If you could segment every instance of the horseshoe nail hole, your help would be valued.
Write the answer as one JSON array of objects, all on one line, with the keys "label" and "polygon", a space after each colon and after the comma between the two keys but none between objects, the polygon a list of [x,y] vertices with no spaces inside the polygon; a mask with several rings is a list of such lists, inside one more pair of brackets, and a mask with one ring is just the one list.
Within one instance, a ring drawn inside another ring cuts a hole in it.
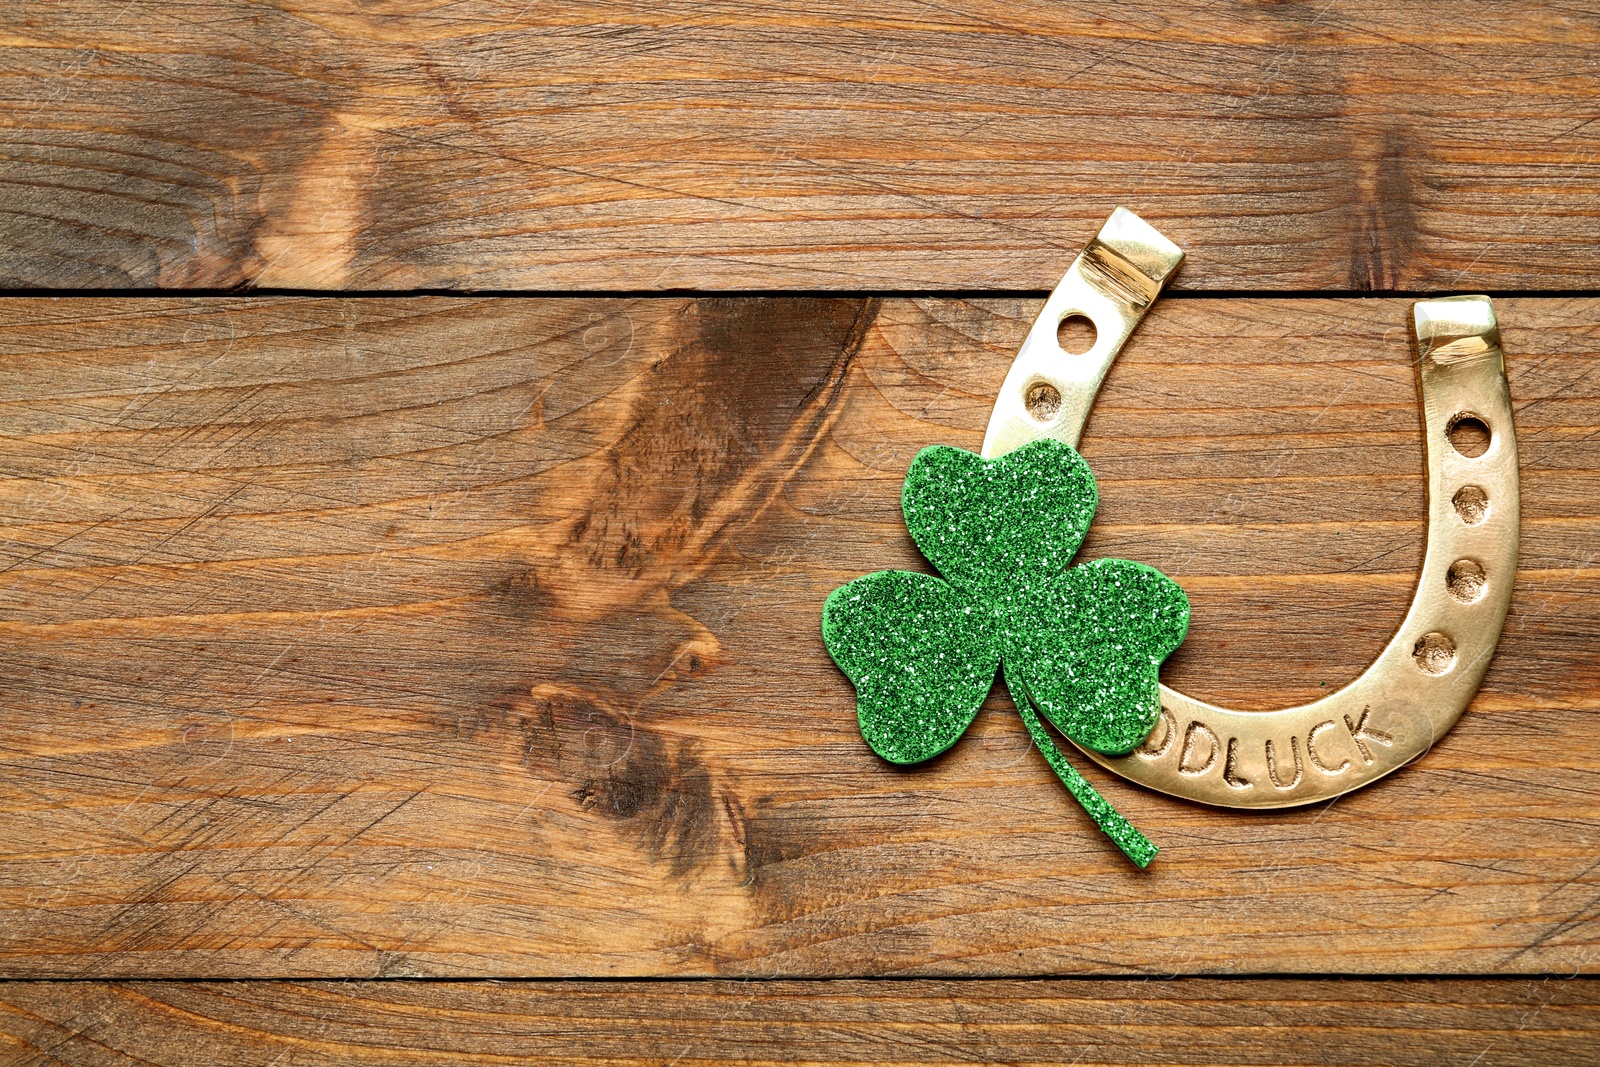
[{"label": "horseshoe nail hole", "polygon": [[1430,632],[1417,641],[1413,650],[1413,656],[1420,670],[1427,674],[1437,676],[1449,671],[1454,661],[1456,649],[1454,642],[1448,635],[1438,632]]},{"label": "horseshoe nail hole", "polygon": [[1481,598],[1485,590],[1486,578],[1484,569],[1477,561],[1463,558],[1452,564],[1447,573],[1447,587],[1451,596],[1464,603],[1471,603]]},{"label": "horseshoe nail hole", "polygon": [[1060,411],[1062,398],[1058,389],[1049,382],[1037,381],[1028,386],[1025,396],[1025,405],[1030,417],[1039,422],[1049,422],[1055,419]]},{"label": "horseshoe nail hole", "polygon": [[1482,523],[1487,517],[1489,509],[1487,495],[1480,487],[1468,485],[1458,490],[1452,498],[1452,502],[1459,517],[1468,525],[1476,525]]},{"label": "horseshoe nail hole", "polygon": [[1058,326],[1057,335],[1058,343],[1065,352],[1071,355],[1081,355],[1092,349],[1097,338],[1097,331],[1093,322],[1086,315],[1074,314],[1064,318]]},{"label": "horseshoe nail hole", "polygon": [[1447,428],[1447,436],[1453,449],[1463,456],[1473,458],[1481,456],[1488,450],[1492,436],[1490,429],[1482,419],[1475,415],[1463,413],[1452,419]]}]

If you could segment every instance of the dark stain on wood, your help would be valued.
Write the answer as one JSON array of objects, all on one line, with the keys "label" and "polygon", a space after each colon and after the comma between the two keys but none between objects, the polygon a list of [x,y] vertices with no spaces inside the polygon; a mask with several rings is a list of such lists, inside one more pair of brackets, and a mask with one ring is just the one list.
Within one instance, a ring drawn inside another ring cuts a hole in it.
[{"label": "dark stain on wood", "polygon": [[569,795],[579,809],[629,827],[637,849],[646,861],[665,864],[678,877],[717,857],[717,807],[711,775],[699,757],[695,741],[663,736],[648,727],[638,716],[577,693],[548,689],[533,694],[539,725],[549,730],[548,737],[530,738],[529,751],[554,752],[557,779],[571,785]]},{"label": "dark stain on wood", "polygon": [[[509,697],[491,697],[474,719],[473,735],[501,728],[521,732],[537,776],[555,776],[583,810],[629,825],[643,855],[680,875],[718,856],[719,809],[742,834],[737,800],[715,796],[710,773],[693,742],[664,736],[658,695],[667,688],[711,675],[724,660],[718,639],[693,617],[670,607],[672,592],[702,571],[724,529],[753,522],[817,440],[878,310],[876,299],[798,298],[767,300],[707,300],[681,303],[664,350],[637,353],[649,366],[629,387],[630,399],[616,441],[568,482],[572,490],[543,508],[581,506],[553,541],[536,546],[532,568],[497,585],[491,600],[497,638],[528,641],[534,677]],[[607,648],[616,654],[576,664],[569,657],[578,648]],[[572,689],[573,678],[584,679],[588,689]]]},{"label": "dark stain on wood", "polygon": [[1353,233],[1349,287],[1358,291],[1387,290],[1400,287],[1410,266],[1416,241],[1416,190],[1410,173],[1418,150],[1415,138],[1391,129],[1382,133],[1377,152],[1359,153],[1356,162],[1362,168],[1355,186],[1360,198],[1352,209],[1358,221]]},{"label": "dark stain on wood", "polygon": [[638,579],[654,564],[670,569],[686,544],[704,545],[730,522],[747,520],[762,498],[745,495],[779,477],[797,462],[828,410],[876,312],[876,300],[796,298],[766,301],[707,300],[685,305],[688,333],[678,349],[662,354],[638,384],[626,430],[609,452],[593,488],[593,507],[574,524],[572,541],[596,569]]}]

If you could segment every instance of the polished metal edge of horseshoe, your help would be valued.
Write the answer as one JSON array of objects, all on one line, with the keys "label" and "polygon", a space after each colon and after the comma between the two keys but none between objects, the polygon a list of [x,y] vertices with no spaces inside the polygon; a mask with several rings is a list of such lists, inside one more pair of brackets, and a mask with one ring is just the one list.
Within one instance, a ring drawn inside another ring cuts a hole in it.
[{"label": "polished metal edge of horseshoe", "polygon": [[[1237,711],[1212,705],[1161,686],[1161,719],[1144,745],[1128,756],[1113,758],[1086,751],[1098,764],[1130,780],[1172,795],[1222,807],[1256,809],[1289,807],[1326,800],[1370,783],[1421,756],[1455,724],[1476,692],[1494,653],[1510,602],[1518,555],[1520,504],[1516,438],[1498,325],[1488,296],[1464,296],[1416,302],[1412,311],[1426,460],[1428,520],[1425,558],[1413,601],[1400,628],[1372,664],[1351,684],[1310,704],[1271,711]],[[1144,274],[1149,286],[1109,286],[1082,265],[1091,252],[1079,257],[1040,314],[1002,388],[986,436],[984,456],[997,456],[1045,435],[1076,445],[1099,382],[1182,254],[1174,248],[1164,259],[1144,258],[1160,275]],[[1093,319],[1101,339],[1083,358],[1065,355],[1054,338],[1058,323],[1074,310]],[[1141,249],[1160,248],[1148,235],[1167,241],[1131,213],[1119,209],[1095,241],[1113,248],[1119,235],[1134,233]],[[1450,444],[1451,428],[1470,418],[1489,429],[1488,449],[1471,457]],[[1044,381],[1060,391],[1060,410],[1047,419],[1028,414],[1027,391]],[[1122,261],[1138,266],[1140,259],[1119,250]]]},{"label": "polished metal edge of horseshoe", "polygon": [[[981,454],[988,459],[1003,455],[1041,437],[1053,437],[1075,447],[1103,377],[1138,323],[1184,258],[1181,249],[1133,213],[1119,206],[1069,268],[1044,305],[1003,382],[988,426]],[[1060,346],[1057,335],[1061,323],[1072,315],[1081,315],[1092,321],[1097,335],[1092,348],[1080,355],[1067,354]],[[1030,413],[1029,394],[1041,388],[1055,390],[1047,418],[1037,418],[1039,403]]]}]

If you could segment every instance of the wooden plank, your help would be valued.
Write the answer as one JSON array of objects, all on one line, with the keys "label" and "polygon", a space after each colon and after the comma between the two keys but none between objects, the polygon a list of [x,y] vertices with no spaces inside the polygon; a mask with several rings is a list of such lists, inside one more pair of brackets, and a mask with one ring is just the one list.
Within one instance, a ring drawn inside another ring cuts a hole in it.
[{"label": "wooden plank", "polygon": [[1600,22],[1593,12],[1553,2],[1364,5],[1193,1],[1125,3],[1110,11],[977,0],[955,8],[907,0],[882,4],[526,3],[522,0],[392,1],[66,0],[0,9],[0,285],[16,286],[601,289],[1047,289],[1113,205],[1127,203],[1192,251],[1178,286],[1205,289],[1595,289],[1600,282]]},{"label": "wooden plank", "polygon": [[[1600,746],[1587,718],[1600,704],[1600,300],[1529,298],[1499,300],[1518,411],[1525,505],[1523,561],[1512,617],[1484,689],[1458,727],[1422,761],[1374,787],[1312,810],[1230,814],[1147,793],[1089,769],[1110,799],[1165,849],[1145,875],[1121,860],[1052,779],[1000,692],[951,754],[918,769],[885,766],[858,739],[849,684],[826,659],[816,627],[823,595],[858,573],[919,564],[898,517],[899,482],[914,451],[936,441],[977,448],[995,388],[1039,304],[1017,299],[432,299],[16,299],[0,302],[0,567],[0,971],[15,976],[525,976],[1199,973],[1570,973],[1595,967]],[[1164,300],[1109,376],[1082,447],[1101,480],[1102,508],[1084,554],[1137,557],[1173,573],[1192,595],[1195,626],[1165,677],[1195,694],[1255,708],[1302,700],[1354,677],[1401,619],[1422,549],[1421,449],[1402,300]]]},{"label": "wooden plank", "polygon": [[12,1064],[60,1067],[164,1067],[195,1063],[197,1049],[213,1067],[405,1064],[676,1064],[1041,1064],[1240,1065],[1273,1064],[1534,1066],[1591,1065],[1600,1049],[1600,986],[1591,980],[1238,981],[1193,979],[1136,981],[678,982],[0,983],[0,1046]]}]

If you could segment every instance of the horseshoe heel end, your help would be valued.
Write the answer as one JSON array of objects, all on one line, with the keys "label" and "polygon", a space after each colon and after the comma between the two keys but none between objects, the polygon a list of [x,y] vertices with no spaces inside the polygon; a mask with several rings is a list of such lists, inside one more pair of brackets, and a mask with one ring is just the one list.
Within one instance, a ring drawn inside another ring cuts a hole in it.
[{"label": "horseshoe heel end", "polygon": [[1503,353],[1497,319],[1491,299],[1487,296],[1471,295],[1418,301],[1413,306],[1413,331],[1419,360],[1445,367],[1482,360],[1495,362],[1498,374],[1504,375]]},{"label": "horseshoe heel end", "polygon": [[[1120,350],[1183,259],[1183,250],[1131,211],[1119,206],[1065,273],[1037,317],[999,391],[980,454],[992,459],[1048,436],[1075,447],[1101,381]],[[1090,319],[1095,328],[1096,340],[1087,352],[1068,354],[1057,340],[1062,321],[1076,315]]]}]

